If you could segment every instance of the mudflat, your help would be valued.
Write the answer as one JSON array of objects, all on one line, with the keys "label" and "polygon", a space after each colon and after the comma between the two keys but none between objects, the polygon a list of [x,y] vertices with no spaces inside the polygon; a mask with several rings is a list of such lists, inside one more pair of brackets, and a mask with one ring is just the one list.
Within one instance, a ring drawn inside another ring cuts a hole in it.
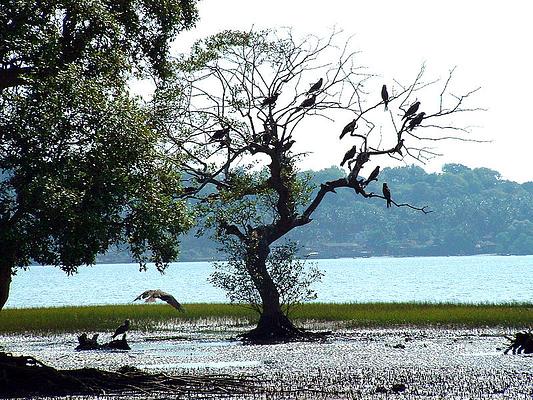
[{"label": "mudflat", "polygon": [[[533,395],[533,355],[503,355],[508,340],[504,336],[515,332],[507,328],[476,328],[412,327],[345,329],[339,324],[309,324],[308,328],[333,330],[331,336],[323,342],[301,342],[270,345],[245,345],[231,338],[250,327],[244,325],[205,320],[192,322],[180,322],[172,326],[162,326],[160,330],[147,332],[131,331],[127,335],[132,351],[74,351],[78,338],[72,334],[42,335],[0,335],[0,350],[17,354],[31,355],[48,365],[60,369],[91,367],[107,370],[115,370],[127,364],[148,372],[164,372],[169,374],[192,375],[218,374],[249,377],[256,382],[249,394],[225,394],[220,396],[226,398],[297,398],[306,399],[387,398],[400,394],[409,398],[496,398],[531,399]],[[99,333],[101,340],[108,340],[109,332],[88,332],[88,334]]]}]

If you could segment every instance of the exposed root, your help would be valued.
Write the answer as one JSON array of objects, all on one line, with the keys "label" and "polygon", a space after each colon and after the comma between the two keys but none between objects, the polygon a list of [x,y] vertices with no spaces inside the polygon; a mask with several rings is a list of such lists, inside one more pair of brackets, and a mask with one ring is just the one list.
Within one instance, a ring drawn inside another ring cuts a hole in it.
[{"label": "exposed root", "polygon": [[521,332],[517,332],[514,338],[506,337],[511,342],[508,348],[504,352],[506,355],[511,349],[513,354],[519,354],[523,353],[525,354],[529,354],[533,353],[533,332],[529,331],[525,331]]},{"label": "exposed root", "polygon": [[254,381],[245,378],[220,375],[196,376],[175,376],[162,373],[154,374],[148,374],[133,367],[126,366],[115,372],[103,371],[92,368],[86,368],[75,370],[58,370],[46,365],[32,357],[24,356],[14,356],[9,353],[0,352],[0,392],[3,397],[22,397],[45,396],[118,394],[131,393],[154,393],[170,391],[175,394],[198,394],[209,395],[230,393],[249,393],[254,392],[256,385]]},{"label": "exposed root", "polygon": [[324,332],[313,332],[297,327],[283,314],[274,318],[262,316],[259,321],[257,327],[246,333],[239,335],[238,338],[247,344],[271,344],[291,342],[302,341],[321,341],[326,339],[331,333],[330,331]]}]

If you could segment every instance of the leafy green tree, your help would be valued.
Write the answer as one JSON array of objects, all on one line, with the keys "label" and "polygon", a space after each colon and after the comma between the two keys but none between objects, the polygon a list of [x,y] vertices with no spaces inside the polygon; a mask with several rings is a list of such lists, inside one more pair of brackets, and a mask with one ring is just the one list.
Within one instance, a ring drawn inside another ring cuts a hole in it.
[{"label": "leafy green tree", "polygon": [[[156,95],[157,110],[167,123],[160,128],[169,131],[169,144],[186,153],[177,165],[191,176],[186,192],[198,200],[208,226],[214,227],[217,239],[223,243],[234,239],[241,246],[241,268],[249,277],[260,297],[261,315],[256,328],[243,337],[249,340],[258,341],[299,337],[308,335],[292,323],[282,311],[281,293],[267,265],[272,246],[292,231],[311,222],[313,215],[328,193],[349,189],[353,197],[386,199],[379,189],[375,191],[360,173],[370,160],[381,156],[410,157],[421,160],[434,154],[422,144],[427,136],[418,135],[426,127],[417,125],[424,120],[429,126],[454,127],[451,117],[455,112],[473,110],[464,106],[472,92],[459,96],[448,96],[450,79],[437,91],[436,100],[423,107],[427,114],[409,114],[402,118],[417,96],[422,99],[426,90],[432,86],[423,80],[423,70],[410,85],[389,87],[390,95],[386,100],[375,100],[380,96],[367,98],[362,86],[369,87],[368,77],[355,65],[356,52],[351,52],[348,45],[335,47],[336,33],[325,40],[310,38],[299,42],[290,34],[278,36],[270,32],[224,32],[197,43],[191,55],[180,62],[176,81]],[[341,135],[348,143],[341,177],[321,183],[314,192],[308,175],[299,173],[298,162],[302,155],[293,149],[299,139],[305,146],[305,135],[309,133],[310,121],[318,118],[330,120],[337,118],[343,123],[326,132],[320,132],[325,144]],[[423,211],[427,209],[396,201],[401,198],[395,194],[388,204]],[[386,127],[379,136],[377,125]],[[388,102],[388,112],[384,112],[384,101]],[[432,132],[438,135],[443,131],[438,129]]]},{"label": "leafy green tree", "polygon": [[33,262],[58,265],[70,275],[80,265],[94,263],[95,256],[117,243],[128,243],[133,255],[144,267],[147,261],[153,261],[161,271],[177,254],[176,236],[191,224],[183,204],[178,199],[180,178],[162,161],[159,135],[154,128],[154,117],[142,103],[128,92],[127,80],[150,76],[158,81],[170,75],[168,56],[169,40],[182,30],[193,26],[197,15],[194,1],[132,1],[93,0],[89,1],[55,0],[41,1],[5,0],[0,6],[0,309],[8,299],[11,274]]}]

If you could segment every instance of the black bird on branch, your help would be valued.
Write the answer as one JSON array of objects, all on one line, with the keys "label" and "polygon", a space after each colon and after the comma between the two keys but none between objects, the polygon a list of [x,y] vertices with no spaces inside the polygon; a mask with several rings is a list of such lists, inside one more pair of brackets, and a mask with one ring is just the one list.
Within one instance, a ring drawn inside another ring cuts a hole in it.
[{"label": "black bird on branch", "polygon": [[351,133],[355,130],[356,126],[356,119],[354,119],[344,127],[341,134],[339,139],[342,139],[347,133]]},{"label": "black bird on branch", "polygon": [[408,130],[412,130],[421,123],[425,116],[425,114],[426,113],[422,112],[418,114],[409,122]]},{"label": "black bird on branch", "polygon": [[275,103],[277,100],[280,93],[276,92],[270,96],[265,98],[261,104],[261,107],[263,107],[275,104]]},{"label": "black bird on branch", "polygon": [[134,301],[145,299],[145,302],[155,302],[157,298],[166,302],[173,307],[179,311],[185,312],[183,307],[175,298],[175,297],[161,290],[157,289],[158,290],[148,290],[144,292],[134,299]]},{"label": "black bird on branch", "polygon": [[115,331],[115,332],[112,336],[113,340],[118,335],[126,333],[126,331],[128,331],[130,325],[130,321],[129,320],[125,320],[123,325],[119,326]]},{"label": "black bird on branch", "polygon": [[382,189],[383,195],[387,201],[387,208],[390,208],[392,204],[390,188],[389,190],[387,183],[383,183],[383,185]]},{"label": "black bird on branch", "polygon": [[364,186],[366,186],[371,182],[375,180],[377,181],[377,177],[378,177],[380,170],[380,166],[376,166],[367,179],[364,184]]},{"label": "black bird on branch", "polygon": [[402,118],[402,120],[410,117],[415,114],[418,110],[420,106],[420,102],[417,101],[410,106]]},{"label": "black bird on branch", "polygon": [[312,107],[315,103],[316,99],[316,95],[312,95],[311,97],[307,98],[304,100],[303,101],[298,108],[298,110],[300,110],[304,108]]},{"label": "black bird on branch", "polygon": [[348,160],[353,159],[357,151],[357,147],[355,144],[351,149],[347,151],[340,165],[343,166]]},{"label": "black bird on branch", "polygon": [[219,129],[215,131],[211,137],[211,140],[214,141],[218,141],[222,140],[228,135],[230,131],[230,127],[224,127],[226,128]]},{"label": "black bird on branch", "polygon": [[323,83],[323,78],[320,78],[317,82],[312,85],[308,91],[307,94],[310,94],[314,92],[319,90],[321,87]]},{"label": "black bird on branch", "polygon": [[386,111],[388,110],[389,96],[386,85],[385,84],[382,86],[381,95],[382,99],[384,103],[384,110]]},{"label": "black bird on branch", "polygon": [[403,156],[402,148],[404,144],[404,139],[401,139],[397,144],[394,149],[394,152],[396,152]]}]

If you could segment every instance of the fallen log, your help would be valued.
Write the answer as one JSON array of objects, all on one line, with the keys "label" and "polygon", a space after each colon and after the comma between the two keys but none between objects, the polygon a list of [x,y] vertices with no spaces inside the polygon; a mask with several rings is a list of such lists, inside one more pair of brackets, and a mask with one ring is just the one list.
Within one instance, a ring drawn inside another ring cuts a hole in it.
[{"label": "fallen log", "polygon": [[93,335],[92,338],[88,338],[87,334],[83,332],[78,338],[79,345],[75,349],[79,351],[86,350],[107,350],[112,349],[127,350],[131,350],[131,349],[127,342],[125,333],[121,339],[114,339],[107,343],[102,344],[98,344],[98,334]]}]

